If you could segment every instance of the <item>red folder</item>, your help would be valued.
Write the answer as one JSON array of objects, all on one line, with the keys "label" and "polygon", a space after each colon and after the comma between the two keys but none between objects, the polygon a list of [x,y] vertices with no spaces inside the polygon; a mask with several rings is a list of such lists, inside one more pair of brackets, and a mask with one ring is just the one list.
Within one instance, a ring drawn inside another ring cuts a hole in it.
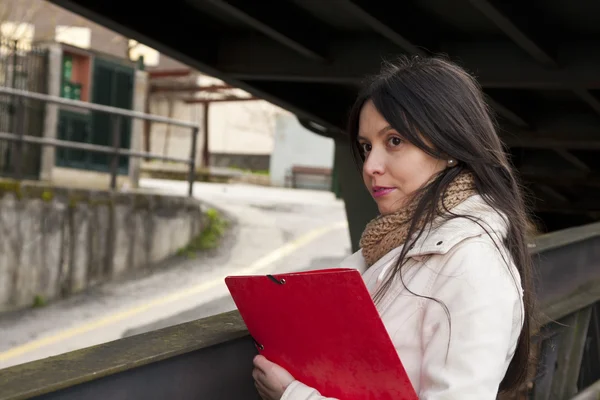
[{"label": "red folder", "polygon": [[271,361],[284,367],[299,381],[318,390],[324,396],[337,398],[341,400],[417,400],[417,396],[360,274],[356,269],[329,269],[296,273],[260,276],[230,276],[224,280],[243,319],[261,354]]}]

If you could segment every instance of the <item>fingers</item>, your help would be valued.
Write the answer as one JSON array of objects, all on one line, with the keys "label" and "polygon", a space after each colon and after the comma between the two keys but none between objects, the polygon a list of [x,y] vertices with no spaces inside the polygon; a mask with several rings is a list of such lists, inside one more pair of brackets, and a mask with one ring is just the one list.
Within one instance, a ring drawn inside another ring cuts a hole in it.
[{"label": "fingers", "polygon": [[258,368],[254,368],[252,374],[253,379],[256,381],[264,381],[266,377],[266,376],[265,372]]},{"label": "fingers", "polygon": [[268,393],[270,393],[265,385],[264,381],[266,377],[263,371],[257,368],[254,368],[252,374],[254,380],[254,384],[257,391],[263,400],[268,400],[271,398]]},{"label": "fingers", "polygon": [[268,388],[267,387],[261,380],[257,380],[256,382],[255,380],[255,386],[257,389],[261,394],[265,394],[269,392]]},{"label": "fingers", "polygon": [[269,400],[268,392],[267,391],[263,384],[259,381],[255,381],[255,387],[262,400]]},{"label": "fingers", "polygon": [[272,363],[265,357],[261,355],[258,355],[254,357],[253,362],[254,366],[264,371],[266,371]]}]

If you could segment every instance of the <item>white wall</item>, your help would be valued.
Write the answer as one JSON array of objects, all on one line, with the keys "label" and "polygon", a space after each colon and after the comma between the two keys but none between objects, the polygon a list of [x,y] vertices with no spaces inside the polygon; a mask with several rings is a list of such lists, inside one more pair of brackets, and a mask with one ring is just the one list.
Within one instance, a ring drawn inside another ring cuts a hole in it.
[{"label": "white wall", "polygon": [[[275,119],[277,115],[285,111],[263,100],[255,101],[211,103],[209,113],[209,151],[216,153],[249,154],[270,154],[273,148],[273,139],[275,127]],[[215,78],[201,75],[196,83],[201,86],[220,85],[225,83]],[[241,89],[228,90],[228,94],[244,97],[251,96]],[[198,93],[198,98],[206,97],[206,94]]]},{"label": "white wall", "polygon": [[[273,139],[275,128],[275,119],[277,115],[288,112],[263,100],[238,102],[218,102],[210,104],[209,113],[209,152],[214,153],[267,155],[273,150]],[[155,123],[151,128],[151,152],[176,157],[188,157],[190,150],[190,130],[186,128],[171,127],[169,136],[167,125]],[[204,109],[204,104],[187,104],[181,99],[181,95],[172,96],[170,100],[162,94],[151,95],[150,104],[150,113],[167,117],[169,101],[173,103],[172,118],[197,122],[202,126]],[[208,76],[192,77],[197,80],[195,83],[202,86],[219,85],[224,83]],[[204,141],[204,133],[201,129],[198,140],[197,162],[200,162],[202,145]],[[239,95],[250,96],[239,89],[232,89],[230,93]],[[206,98],[206,94],[199,94],[197,98]]]},{"label": "white wall", "polygon": [[334,140],[316,134],[304,128],[298,121],[294,115],[279,115],[276,119],[274,146],[271,158],[270,167],[271,184],[275,186],[285,186],[285,177],[292,166],[304,166],[324,168],[333,168],[334,156]]},{"label": "white wall", "polygon": [[[192,131],[190,128],[180,127],[172,125],[171,126],[161,123],[151,123],[151,129],[150,152],[154,154],[183,158],[188,158],[190,154]],[[151,97],[149,111],[151,114],[202,124],[202,106],[197,104],[186,104],[180,100],[168,100],[167,98]],[[200,149],[204,140],[203,132],[200,132],[198,138],[198,145],[196,155],[196,162],[198,166],[202,156]],[[172,115],[168,113],[169,102],[172,102]]]},{"label": "white wall", "polygon": [[275,117],[279,110],[266,101],[258,100],[259,101],[223,103],[214,103],[210,105],[209,116],[209,127],[210,131],[209,150],[213,153],[256,154],[270,154],[273,148],[273,140],[275,124]]}]

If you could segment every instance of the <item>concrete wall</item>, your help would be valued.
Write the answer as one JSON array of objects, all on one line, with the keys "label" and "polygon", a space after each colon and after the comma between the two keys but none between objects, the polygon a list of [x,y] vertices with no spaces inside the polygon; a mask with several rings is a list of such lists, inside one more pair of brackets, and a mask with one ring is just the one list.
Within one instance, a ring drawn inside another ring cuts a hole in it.
[{"label": "concrete wall", "polygon": [[200,232],[204,224],[202,208],[197,200],[180,197],[43,187],[22,185],[12,182],[3,182],[0,194],[0,233],[3,239],[0,243],[0,311],[15,309],[31,306],[36,296],[49,300],[81,291],[96,284],[115,279],[131,271],[150,267],[174,254]]},{"label": "concrete wall", "polygon": [[277,116],[276,123],[274,145],[273,151],[271,156],[270,169],[271,183],[275,186],[284,186],[286,174],[288,174],[292,166],[304,166],[324,168],[333,168],[334,158],[334,140],[320,136],[302,127],[295,116],[286,114]]}]

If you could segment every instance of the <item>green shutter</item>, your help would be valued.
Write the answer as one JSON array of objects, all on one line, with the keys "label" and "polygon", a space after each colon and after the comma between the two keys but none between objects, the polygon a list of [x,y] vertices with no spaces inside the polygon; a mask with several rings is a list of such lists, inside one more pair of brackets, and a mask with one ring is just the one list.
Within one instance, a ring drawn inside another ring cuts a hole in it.
[{"label": "green shutter", "polygon": [[[135,72],[133,68],[122,65],[99,58],[95,58],[93,65],[93,75],[91,89],[91,102],[98,104],[111,106],[131,110],[133,102],[133,92]],[[60,111],[58,135],[61,139],[106,146],[112,146],[112,116],[106,113],[96,112],[72,112]],[[57,165],[106,172],[110,171],[111,156],[107,154],[75,150],[59,149],[57,153]],[[67,62],[63,60],[63,97],[74,99],[80,99],[81,85],[68,82]],[[129,148],[131,140],[131,122],[130,118],[121,117],[121,133],[120,148]],[[127,157],[120,157],[118,174],[127,174],[129,165]]]},{"label": "green shutter", "polygon": [[[58,135],[58,139],[83,143],[89,143],[89,138],[90,126],[89,115],[84,113],[61,110],[59,114]],[[60,166],[87,169],[91,168],[89,159],[90,153],[86,151],[61,148],[57,148],[56,153],[56,164]]]},{"label": "green shutter", "polygon": [[62,78],[61,97],[71,99],[72,97],[72,89],[71,85],[72,71],[73,63],[72,56],[64,53],[62,61]]},{"label": "green shutter", "polygon": [[[101,59],[96,59],[94,63],[94,72],[92,101],[96,103],[131,110],[133,101],[134,69]],[[112,117],[106,113],[92,112],[92,143],[110,146],[112,145]],[[128,148],[131,140],[131,118],[121,117],[121,135],[120,148]],[[96,169],[109,171],[111,155],[95,153],[92,157],[92,163]],[[129,165],[127,157],[121,157],[119,161],[119,173],[127,174]]]}]

